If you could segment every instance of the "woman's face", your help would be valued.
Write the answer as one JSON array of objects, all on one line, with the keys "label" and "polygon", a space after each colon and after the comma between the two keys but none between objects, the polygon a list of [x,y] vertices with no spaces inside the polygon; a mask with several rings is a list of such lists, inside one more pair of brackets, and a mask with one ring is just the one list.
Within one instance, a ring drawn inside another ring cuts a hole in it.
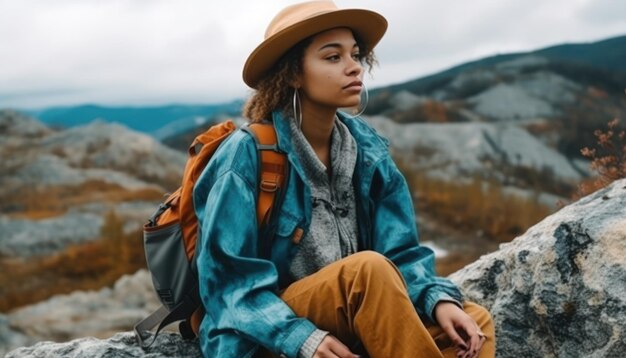
[{"label": "woman's face", "polygon": [[360,94],[363,87],[361,81],[363,70],[360,60],[359,49],[351,30],[346,28],[335,28],[315,35],[311,43],[304,51],[302,62],[302,72],[298,79],[303,107],[309,105],[336,108],[357,106],[360,102]]}]

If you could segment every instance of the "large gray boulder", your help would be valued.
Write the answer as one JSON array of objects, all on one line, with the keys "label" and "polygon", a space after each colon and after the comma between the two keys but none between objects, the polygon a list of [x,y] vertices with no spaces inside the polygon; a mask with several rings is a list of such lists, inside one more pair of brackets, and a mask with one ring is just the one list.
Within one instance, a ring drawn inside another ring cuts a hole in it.
[{"label": "large gray boulder", "polygon": [[461,287],[468,299],[481,303],[492,312],[496,326],[498,357],[626,357],[626,180],[619,180],[608,187],[584,198],[548,217],[508,244],[451,275],[451,279]]}]

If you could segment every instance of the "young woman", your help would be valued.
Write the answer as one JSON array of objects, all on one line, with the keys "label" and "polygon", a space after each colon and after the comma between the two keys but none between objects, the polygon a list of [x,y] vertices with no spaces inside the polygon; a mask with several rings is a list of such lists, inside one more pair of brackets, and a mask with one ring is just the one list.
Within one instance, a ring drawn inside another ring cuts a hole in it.
[{"label": "young woman", "polygon": [[253,122],[270,120],[275,127],[279,149],[286,153],[290,168],[283,201],[276,215],[276,231],[272,241],[271,258],[259,258],[256,213],[258,161],[254,138],[239,130],[224,142],[203,173],[194,190],[194,202],[201,226],[201,235],[197,255],[201,297],[206,310],[199,334],[202,351],[206,357],[241,357],[264,356],[298,357],[437,357],[441,356],[490,357],[494,355],[494,328],[489,313],[475,303],[463,302],[461,292],[449,281],[435,276],[433,251],[419,245],[411,197],[404,179],[387,151],[387,142],[360,118],[344,114],[337,109],[362,105],[364,65],[370,68],[375,62],[372,50],[386,31],[387,21],[375,12],[357,9],[339,9],[330,1],[314,1],[290,6],[279,13],[269,25],[263,42],[252,52],[243,70],[244,81],[256,91],[245,105],[244,114]]}]

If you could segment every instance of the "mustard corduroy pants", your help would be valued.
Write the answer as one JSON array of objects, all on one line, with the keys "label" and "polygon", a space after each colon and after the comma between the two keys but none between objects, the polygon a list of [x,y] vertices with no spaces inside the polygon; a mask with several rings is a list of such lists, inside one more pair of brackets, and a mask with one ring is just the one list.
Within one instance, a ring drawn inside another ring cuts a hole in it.
[{"label": "mustard corduroy pants", "polygon": [[[285,289],[280,296],[298,316],[306,317],[323,330],[328,331],[351,349],[353,353],[360,354],[375,358],[455,357],[457,351],[439,325],[422,322],[408,296],[404,280],[395,265],[382,255],[372,251],[364,251],[352,255],[327,266],[316,273],[295,282]],[[487,338],[478,357],[495,357],[495,339],[493,322],[489,313],[483,307],[471,302],[465,302],[464,311],[473,318]],[[274,357],[264,349],[256,357]]]}]

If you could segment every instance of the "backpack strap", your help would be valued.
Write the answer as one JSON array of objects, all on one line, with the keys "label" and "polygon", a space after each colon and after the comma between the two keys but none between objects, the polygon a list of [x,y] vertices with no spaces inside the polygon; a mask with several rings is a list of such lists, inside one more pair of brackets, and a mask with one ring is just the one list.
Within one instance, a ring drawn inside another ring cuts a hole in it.
[{"label": "backpack strap", "polygon": [[[136,338],[140,346],[145,349],[151,346],[155,341],[160,331],[166,326],[174,322],[189,318],[201,304],[198,300],[198,286],[196,285],[193,290],[193,293],[186,295],[180,303],[170,310],[166,305],[162,305],[155,311],[134,326],[134,330]],[[151,340],[147,345],[145,341],[146,336],[156,325],[159,325]],[[186,339],[196,338],[194,332],[187,332],[181,331],[181,335]]]},{"label": "backpack strap", "polygon": [[276,133],[273,124],[264,122],[262,123],[255,123],[242,127],[243,130],[251,134],[255,138],[260,159],[259,178],[259,193],[257,209],[257,220],[260,227],[269,224],[272,210],[274,202],[280,195],[284,186],[287,173],[286,158],[285,154],[278,149]]},{"label": "backpack strap", "polygon": [[278,148],[276,132],[273,123],[269,122],[259,122],[249,124],[240,128],[250,134],[255,140],[259,157],[259,187],[257,203],[257,220],[260,231],[264,231],[267,238],[259,243],[261,257],[269,258],[271,253],[271,240],[273,235],[272,220],[275,209],[279,208],[283,198],[288,175],[288,161],[285,153]]}]

